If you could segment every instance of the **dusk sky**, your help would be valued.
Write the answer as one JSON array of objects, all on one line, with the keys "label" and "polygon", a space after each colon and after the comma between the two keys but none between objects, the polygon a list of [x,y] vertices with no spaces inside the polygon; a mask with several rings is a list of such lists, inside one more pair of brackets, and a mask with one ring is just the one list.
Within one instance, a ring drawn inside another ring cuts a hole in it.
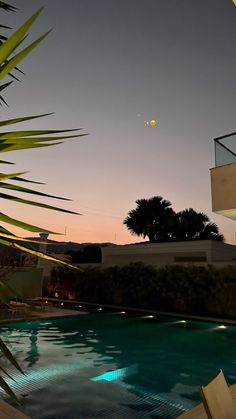
[{"label": "dusk sky", "polygon": [[[55,111],[53,116],[20,125],[28,129],[61,129],[82,127],[91,135],[56,146],[28,151],[5,153],[1,158],[17,163],[14,170],[30,170],[27,178],[47,182],[38,190],[71,198],[73,202],[66,205],[61,201],[47,200],[48,203],[81,212],[84,216],[76,216],[4,202],[1,211],[24,221],[63,233],[67,225],[67,234],[59,239],[68,241],[129,243],[143,240],[131,235],[122,223],[128,212],[136,206],[135,201],[140,198],[149,198],[158,194],[171,202],[174,210],[178,211],[191,207],[208,215],[211,221],[216,222],[228,242],[236,244],[236,223],[211,212],[210,174],[209,169],[214,166],[214,151],[213,138],[236,130],[235,116],[236,112],[236,8],[232,0],[71,0],[65,2],[52,0],[14,0],[10,2],[21,9],[18,13],[2,13],[1,23],[17,28],[35,11],[44,4],[44,10],[30,31],[30,41],[54,26],[53,31],[43,43],[26,58],[20,66],[25,73],[20,82],[9,87],[4,96],[10,106],[1,108],[2,119]],[[144,121],[154,119],[159,122],[156,128],[146,127]],[[14,232],[26,236],[26,232],[10,228]]]}]

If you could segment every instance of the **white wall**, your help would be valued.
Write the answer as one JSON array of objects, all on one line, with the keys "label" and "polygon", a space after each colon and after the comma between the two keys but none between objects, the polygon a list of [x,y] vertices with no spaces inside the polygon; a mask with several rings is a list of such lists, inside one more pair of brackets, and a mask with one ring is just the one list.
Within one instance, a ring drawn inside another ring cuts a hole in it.
[{"label": "white wall", "polygon": [[[205,256],[205,264],[215,262],[223,262],[232,261],[234,257],[236,265],[236,247],[234,246],[219,242],[208,240],[200,240],[198,241],[190,241],[166,243],[153,243],[118,246],[112,246],[101,248],[102,254],[102,266],[121,265],[133,262],[141,262],[158,266],[177,263],[180,264],[185,263],[204,264],[203,259]],[[198,258],[194,262],[193,258]]]},{"label": "white wall", "polygon": [[210,169],[211,177],[211,183],[212,205],[212,211],[232,219],[236,219],[236,167],[236,163],[221,166]]}]

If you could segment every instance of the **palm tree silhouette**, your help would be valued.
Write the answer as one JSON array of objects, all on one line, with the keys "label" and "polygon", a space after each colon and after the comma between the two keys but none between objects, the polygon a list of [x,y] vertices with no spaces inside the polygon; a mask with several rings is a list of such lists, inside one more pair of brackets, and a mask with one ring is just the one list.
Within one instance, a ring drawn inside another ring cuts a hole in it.
[{"label": "palm tree silhouette", "polygon": [[160,196],[156,196],[149,199],[140,199],[136,201],[137,208],[129,212],[123,223],[125,224],[130,232],[135,235],[146,237],[148,237],[150,242],[167,241],[171,239],[171,220],[175,213],[171,207],[171,202],[164,199]]},{"label": "palm tree silhouette", "polygon": [[173,228],[173,237],[177,240],[197,240],[195,239],[204,240],[214,240],[223,241],[225,237],[219,233],[218,227],[215,223],[211,223],[207,215],[203,213],[196,212],[193,208],[190,208],[177,213],[176,212]]},{"label": "palm tree silhouette", "polygon": [[176,214],[171,207],[171,203],[160,196],[155,196],[149,199],[139,199],[136,201],[137,207],[129,212],[128,215],[123,222],[127,227],[131,234],[148,238],[150,242],[182,241],[191,240],[214,240],[223,241],[224,237],[219,231],[218,227],[215,223],[211,223],[207,215],[203,213],[198,213],[192,208],[186,209]]}]

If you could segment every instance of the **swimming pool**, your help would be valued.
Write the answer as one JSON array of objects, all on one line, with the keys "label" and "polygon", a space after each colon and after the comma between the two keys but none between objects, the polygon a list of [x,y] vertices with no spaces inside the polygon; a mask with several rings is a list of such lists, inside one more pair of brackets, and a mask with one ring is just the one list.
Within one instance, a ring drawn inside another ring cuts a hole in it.
[{"label": "swimming pool", "polygon": [[19,409],[34,419],[80,419],[107,418],[122,419],[151,418],[172,419],[199,402],[198,390],[200,385],[208,382],[221,367],[223,369],[229,383],[236,382],[236,326],[228,325],[225,329],[214,323],[191,321],[158,316],[153,317],[136,314],[129,314],[122,312],[107,312],[94,310],[85,315],[44,320],[9,323],[1,324],[1,337],[9,342],[11,349],[26,373],[25,377],[15,372],[11,372],[17,382],[9,382],[18,395],[24,398],[24,406]]}]

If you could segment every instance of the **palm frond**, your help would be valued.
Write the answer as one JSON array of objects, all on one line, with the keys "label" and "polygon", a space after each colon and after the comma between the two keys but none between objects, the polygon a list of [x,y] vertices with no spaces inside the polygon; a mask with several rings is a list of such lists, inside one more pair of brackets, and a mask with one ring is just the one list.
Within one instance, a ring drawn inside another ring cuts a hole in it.
[{"label": "palm frond", "polygon": [[65,262],[58,258],[56,258],[48,254],[41,252],[29,247],[30,246],[25,246],[15,242],[0,238],[0,243],[13,248],[29,253],[48,261],[53,262],[59,265],[61,265],[65,267],[75,269],[81,271],[83,270],[67,262]]},{"label": "palm frond", "polygon": [[[11,178],[17,181],[28,183],[38,184],[41,185],[45,185],[45,183],[31,180],[16,176],[17,177]],[[1,164],[1,160],[0,162]],[[14,164],[13,162],[12,164]]]},{"label": "palm frond", "polygon": [[28,200],[14,196],[2,193],[0,193],[0,198],[5,199],[16,202],[25,204],[39,207],[47,209],[54,210],[61,212],[78,215],[82,215],[81,214],[76,212],[53,206],[34,201]]},{"label": "palm frond", "polygon": [[[24,230],[36,233],[55,234],[60,234],[40,227],[29,224],[17,219],[12,218],[2,213],[0,213],[0,221],[8,224],[13,225]],[[8,234],[13,234],[7,231],[1,231],[1,228],[0,231],[0,236],[1,234],[1,233]]]},{"label": "palm frond", "polygon": [[34,119],[36,119],[52,115],[54,113],[47,113],[43,114],[35,115],[32,116],[20,117],[12,119],[11,119],[0,121],[0,127],[8,125],[12,125],[12,124],[24,122]]},{"label": "palm frond", "polygon": [[[22,45],[26,39],[28,31],[43,9],[39,9],[18,29],[8,39],[4,35],[0,35],[0,80],[8,75],[16,80],[19,80],[13,72],[14,70],[23,73],[17,66],[30,52],[42,42],[51,30],[42,35],[27,46],[22,48]],[[7,152],[15,150],[23,150],[49,146],[60,144],[62,140],[69,139],[86,135],[87,134],[78,134],[78,130],[44,130],[4,132],[0,133],[0,152]],[[26,252],[57,264],[75,269],[79,269],[70,264],[31,248],[28,244],[32,240],[23,238],[16,236],[0,225],[0,243],[6,246]],[[21,182],[40,183],[20,177],[27,172],[16,172],[14,173],[0,173],[0,187],[17,192],[58,199],[66,200],[66,198],[56,196],[43,193],[24,187],[15,184],[14,182]],[[22,228],[27,231],[50,234],[56,234],[56,233],[43,228],[32,225],[0,213],[0,221]],[[0,198],[19,203],[36,206],[47,209],[76,214],[75,212],[42,203],[29,200],[3,193],[0,193]],[[23,117],[0,121],[0,127],[2,127],[39,118],[51,114],[43,114]],[[0,340],[0,350],[13,366],[23,373],[17,362],[2,340]],[[0,375],[0,387],[13,399],[19,403],[20,401],[3,378]],[[17,8],[5,2],[0,1],[0,8],[9,11],[16,11]],[[0,280],[0,286],[7,289],[12,290],[7,280],[4,280],[4,273],[2,273]],[[6,89],[13,82],[12,81],[0,85],[0,92]],[[0,160],[1,164],[15,164],[8,161]],[[3,295],[0,295],[0,300],[8,304]],[[0,94],[0,99],[7,105],[6,101]],[[23,299],[15,289],[13,293]],[[6,26],[0,25],[1,28],[10,29]],[[2,367],[0,369],[4,373],[8,374]],[[11,184],[5,181],[10,178]],[[23,245],[25,241],[28,245]]]},{"label": "palm frond", "polygon": [[[0,188],[8,189],[13,190],[18,192],[22,192],[30,194],[51,198],[68,201],[71,201],[71,199],[58,196],[56,196],[39,192],[32,189],[27,188],[16,185],[11,184],[7,183],[1,181],[3,175],[0,174]],[[9,175],[9,177],[14,178],[12,174],[12,176]],[[6,177],[7,179],[7,175],[5,175]]]},{"label": "palm frond", "polygon": [[[0,8],[1,8],[7,11],[14,11],[19,10],[14,6],[13,6],[8,3],[0,1]],[[2,25],[0,25],[4,27],[6,26]]]}]

